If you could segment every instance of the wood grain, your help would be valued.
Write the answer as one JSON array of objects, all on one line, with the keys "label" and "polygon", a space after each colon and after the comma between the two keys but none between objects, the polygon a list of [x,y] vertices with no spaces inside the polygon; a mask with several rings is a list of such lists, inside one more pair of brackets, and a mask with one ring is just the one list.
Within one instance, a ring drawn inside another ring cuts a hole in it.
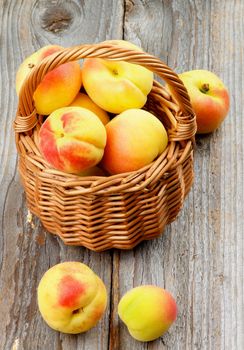
[{"label": "wood grain", "polygon": [[[121,37],[122,9],[119,1],[108,1],[104,4],[99,4],[94,8],[90,1],[82,5],[75,1],[38,1],[34,2],[6,1],[0,8],[1,14],[2,52],[1,61],[1,180],[1,223],[2,233],[0,239],[1,256],[0,295],[1,310],[0,317],[0,349],[10,349],[14,346],[21,350],[48,349],[107,349],[109,336],[109,307],[105,316],[98,326],[85,335],[75,336],[64,335],[54,332],[45,325],[37,309],[36,298],[36,289],[43,273],[51,266],[61,261],[76,260],[88,264],[105,282],[109,296],[111,284],[112,253],[97,254],[78,247],[66,247],[55,237],[46,233],[36,219],[31,223],[27,223],[27,212],[23,192],[16,170],[16,152],[14,144],[14,135],[12,131],[12,123],[17,102],[14,89],[15,81],[15,73],[18,66],[25,56],[30,54],[41,46],[49,44],[76,45],[83,42],[98,42],[114,36]],[[61,21],[57,21],[58,31],[49,26],[52,15],[57,19],[58,14]],[[109,17],[114,18],[114,23],[107,22]]]},{"label": "wood grain", "polygon": [[[84,1],[40,1],[0,0],[1,52],[0,107],[1,111],[0,148],[1,165],[0,170],[0,222],[1,226],[0,245],[0,349],[37,350],[109,349],[192,350],[240,350],[244,348],[243,332],[244,306],[243,285],[244,149],[243,103],[244,99],[242,62],[244,51],[244,4],[242,0],[190,0],[184,1],[150,0],[110,0],[98,2]],[[46,232],[36,218],[28,222],[24,196],[16,168],[16,155],[12,126],[17,100],[14,91],[15,72],[22,59],[41,46],[51,43],[67,46],[122,37],[142,46],[147,51],[158,56],[177,72],[200,68],[216,72],[228,86],[231,94],[231,110],[228,117],[220,129],[211,136],[198,137],[195,155],[195,183],[177,220],[167,228],[161,238],[143,243],[131,251],[114,251],[97,254],[80,247],[66,247],[56,238]],[[52,265],[67,260],[83,261],[96,271],[106,283],[110,299],[105,316],[96,328],[83,335],[69,336],[52,331],[42,321],[36,305],[36,288],[43,273]],[[152,283],[165,287],[176,297],[179,309],[178,319],[167,334],[152,343],[140,343],[133,340],[118,318],[117,309],[119,298],[133,286]]]},{"label": "wood grain", "polygon": [[[176,1],[150,2],[130,1],[125,19],[125,30],[126,38],[135,40],[151,52],[165,60],[175,70],[179,73],[186,70],[202,68],[212,70],[222,78],[230,90],[232,108],[228,118],[220,130],[208,137],[198,138],[195,159],[195,183],[178,220],[170,226],[161,239],[142,245],[140,249],[128,254],[135,262],[129,266],[134,277],[133,285],[150,282],[163,285],[177,296],[179,311],[178,322],[163,339],[164,347],[158,341],[150,344],[149,349],[243,349],[243,204],[243,142],[241,137],[244,133],[240,103],[243,99],[242,80],[237,78],[242,76],[241,58],[243,54],[242,34],[244,4],[240,1]],[[121,286],[125,285],[128,257],[120,263],[120,269],[126,272],[121,278]],[[126,331],[122,329],[121,341],[126,337],[128,343],[129,337]],[[134,343],[131,349],[139,349],[138,344]]]}]

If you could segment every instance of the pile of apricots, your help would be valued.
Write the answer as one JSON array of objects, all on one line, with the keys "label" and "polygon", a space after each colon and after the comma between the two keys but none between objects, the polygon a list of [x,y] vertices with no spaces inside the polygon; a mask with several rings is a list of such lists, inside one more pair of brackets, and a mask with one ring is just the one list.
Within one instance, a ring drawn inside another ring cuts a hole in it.
[{"label": "pile of apricots", "polygon": [[[39,130],[39,148],[44,159],[54,168],[61,171],[82,176],[104,176],[129,172],[137,170],[149,164],[154,160],[166,149],[168,142],[168,136],[163,124],[152,114],[142,109],[152,88],[153,82],[153,73],[142,66],[122,61],[115,61],[98,58],[86,58],[82,63],[74,61],[63,64],[46,74],[34,92],[33,99],[37,113],[47,117]],[[46,57],[63,49],[61,46],[50,45],[42,48],[24,60],[18,70],[16,78],[16,89],[18,95],[25,80],[32,69]],[[130,42],[121,40],[113,40],[105,42],[135,50],[142,50]]]}]

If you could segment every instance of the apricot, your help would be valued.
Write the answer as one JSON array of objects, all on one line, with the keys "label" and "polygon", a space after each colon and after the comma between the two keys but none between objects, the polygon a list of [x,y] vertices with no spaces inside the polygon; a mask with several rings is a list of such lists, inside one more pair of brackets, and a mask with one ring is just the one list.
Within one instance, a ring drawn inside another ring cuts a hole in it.
[{"label": "apricot", "polygon": [[102,162],[102,166],[111,174],[117,174],[137,170],[150,163],[164,151],[168,143],[168,138],[167,133],[162,123],[152,114],[144,110],[138,109],[130,109],[118,115],[106,125],[107,137],[107,141]]},{"label": "apricot", "polygon": [[71,106],[76,106],[85,108],[91,111],[97,115],[104,125],[108,123],[110,120],[108,113],[98,106],[92,101],[88,95],[79,92],[75,99],[74,100],[70,105]]},{"label": "apricot", "polygon": [[[36,89],[33,96],[37,113],[44,115],[48,115],[58,108],[68,106],[74,99],[81,87],[82,83],[81,69],[78,62],[68,62],[47,73]],[[49,45],[40,49],[25,59],[18,69],[16,76],[16,89],[18,96],[23,83],[32,69],[45,58],[50,55],[63,49],[61,46],[53,45]]]},{"label": "apricot", "polygon": [[193,109],[196,115],[197,129],[197,134],[206,134],[214,131],[222,124],[228,113],[230,106],[230,95],[227,88],[219,77],[212,72],[205,70],[192,70],[178,75],[187,89]]},{"label": "apricot", "polygon": [[[142,108],[146,102],[147,96],[152,89],[153,81],[153,73],[147,69],[139,65],[133,64],[123,61],[106,60],[98,58],[89,58],[84,60],[84,63],[82,69],[82,77],[84,88],[91,99],[99,106],[106,111],[117,114],[122,112],[130,108]],[[121,40],[114,40],[112,41],[106,41],[103,43],[109,43],[130,49],[142,51],[142,49],[129,42]]]},{"label": "apricot", "polygon": [[69,173],[78,174],[89,168],[94,167],[102,159],[106,142],[106,131],[104,126],[98,117],[92,112],[84,108],[78,107],[64,107],[53,112],[42,125],[39,134],[39,145],[41,153],[48,163],[56,169]]},{"label": "apricot", "polygon": [[106,174],[100,167],[96,166],[95,166],[91,168],[89,168],[79,173],[79,176],[87,177],[87,176],[91,177],[89,176],[106,176]]},{"label": "apricot", "polygon": [[55,265],[45,272],[38,286],[37,294],[38,298],[38,306],[41,314],[46,323],[52,328],[58,331],[65,333],[77,334],[88,330],[95,326],[104,313],[107,303],[107,294],[105,286],[102,280],[86,265],[82,263],[69,261]]},{"label": "apricot", "polygon": [[175,301],[171,294],[164,289],[153,285],[144,285],[132,289],[125,294],[120,301],[118,307],[118,313],[120,318],[126,325],[132,337],[140,341],[151,341],[159,337],[166,332],[175,320],[177,315],[177,306]]}]

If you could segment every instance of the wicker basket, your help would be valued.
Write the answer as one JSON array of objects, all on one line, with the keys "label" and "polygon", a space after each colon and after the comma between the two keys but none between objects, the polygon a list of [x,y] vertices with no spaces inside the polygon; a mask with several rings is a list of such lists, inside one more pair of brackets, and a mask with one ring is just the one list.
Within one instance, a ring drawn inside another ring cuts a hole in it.
[{"label": "wicker basket", "polygon": [[[31,212],[38,216],[47,230],[61,237],[65,244],[84,246],[95,251],[102,251],[112,248],[131,249],[141,241],[151,239],[162,233],[164,226],[175,219],[191,186],[193,178],[193,146],[196,127],[194,114],[191,107],[186,89],[175,73],[157,58],[146,53],[117,47],[110,44],[103,43],[94,45],[84,45],[65,49],[48,57],[35,67],[21,89],[17,113],[14,125],[17,149],[19,154],[19,170],[26,194],[28,206]],[[161,156],[152,163],[137,171],[106,177],[81,177],[65,173],[52,169],[42,157],[38,148],[38,134],[43,118],[36,113],[32,96],[37,86],[47,72],[66,62],[81,59],[88,57],[97,57],[115,60],[122,60],[142,65],[155,73],[165,81],[171,87],[174,92],[172,97],[159,83],[155,81],[144,108],[158,117],[164,124],[167,129],[169,140],[168,147]]]}]

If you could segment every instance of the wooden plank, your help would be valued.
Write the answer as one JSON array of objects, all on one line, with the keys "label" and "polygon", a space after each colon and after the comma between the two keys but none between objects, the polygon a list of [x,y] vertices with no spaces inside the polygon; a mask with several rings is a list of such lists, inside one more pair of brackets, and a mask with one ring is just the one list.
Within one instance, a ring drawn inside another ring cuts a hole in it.
[{"label": "wooden plank", "polygon": [[32,350],[37,349],[87,349],[104,349],[108,348],[109,316],[110,311],[109,304],[105,316],[98,326],[85,335],[73,336],[63,335],[53,331],[42,320],[37,308],[36,299],[36,288],[43,273],[51,266],[61,261],[76,260],[88,264],[105,282],[109,296],[111,285],[111,253],[98,254],[79,247],[66,247],[56,237],[47,234],[35,217],[31,223],[27,223],[27,212],[23,192],[16,169],[16,152],[12,127],[17,101],[14,90],[15,82],[15,73],[23,58],[42,46],[49,44],[60,44],[64,46],[69,46],[84,43],[101,41],[111,37],[121,37],[123,9],[122,1],[110,1],[99,3],[94,7],[91,2],[67,1],[40,1],[36,2],[28,1],[9,1],[1,2],[0,10],[1,26],[1,95],[1,119],[0,142],[1,166],[0,172],[1,186],[0,212],[1,216],[0,254],[1,260],[0,289],[0,349]]},{"label": "wooden plank", "polygon": [[131,339],[125,327],[121,326],[120,337],[120,350],[124,343],[129,350],[144,349],[200,349],[243,349],[243,231],[243,203],[244,199],[243,186],[244,173],[243,168],[243,109],[240,101],[243,101],[242,65],[243,47],[243,17],[244,5],[243,1],[182,1],[178,0],[166,1],[126,1],[125,25],[124,30],[125,38],[143,46],[147,50],[164,60],[177,72],[201,68],[213,71],[220,76],[229,88],[231,93],[231,110],[227,120],[217,132],[210,136],[198,138],[195,156],[195,184],[187,199],[182,213],[172,225],[166,229],[164,236],[154,241],[142,244],[130,252],[120,254],[120,267],[119,282],[121,295],[134,286],[151,283],[163,286],[175,295],[179,308],[179,315],[176,323],[163,338],[149,344],[141,344]]}]

